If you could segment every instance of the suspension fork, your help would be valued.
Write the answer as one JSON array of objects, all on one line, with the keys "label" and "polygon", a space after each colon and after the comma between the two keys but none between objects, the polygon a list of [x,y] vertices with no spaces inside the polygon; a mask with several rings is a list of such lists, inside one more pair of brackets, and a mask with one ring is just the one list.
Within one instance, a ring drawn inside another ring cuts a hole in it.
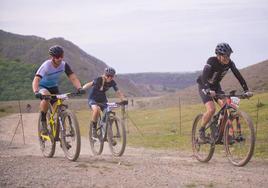
[{"label": "suspension fork", "polygon": [[63,113],[65,108],[67,108],[67,106],[62,104],[60,106],[59,104],[58,111],[58,118],[57,116],[58,121],[57,125],[56,138],[59,138],[59,133],[60,131],[63,137],[63,139],[66,135],[65,136],[66,131],[65,133],[65,128],[63,123],[62,114]]},{"label": "suspension fork", "polygon": [[106,114],[106,120],[105,118],[106,126],[106,133],[108,129],[108,126],[111,126],[111,119],[112,121],[115,115],[115,112],[111,111],[107,111]]},{"label": "suspension fork", "polygon": [[106,132],[107,128],[108,114],[107,109],[104,109],[102,113],[102,115],[100,115],[99,121],[99,125],[98,129],[100,129],[102,134],[102,139],[103,137],[104,141],[107,135]]},{"label": "suspension fork", "polygon": [[237,127],[237,131],[238,135],[241,135],[241,126],[239,117],[236,117]]}]

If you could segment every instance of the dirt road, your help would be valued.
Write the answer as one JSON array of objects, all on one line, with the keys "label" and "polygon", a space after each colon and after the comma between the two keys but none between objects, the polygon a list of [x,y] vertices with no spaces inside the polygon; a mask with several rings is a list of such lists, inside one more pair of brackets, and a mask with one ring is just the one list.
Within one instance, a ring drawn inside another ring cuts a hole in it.
[{"label": "dirt road", "polygon": [[37,114],[33,113],[23,114],[23,120],[26,144],[23,143],[21,126],[19,128],[12,144],[9,147],[10,142],[19,119],[17,114],[6,117],[0,119],[0,187],[99,187],[175,187],[260,187],[268,187],[268,161],[253,159],[247,166],[240,168],[232,166],[224,156],[215,156],[209,163],[205,164],[198,162],[192,158],[192,154],[178,151],[158,151],[141,148],[135,148],[127,147],[123,156],[119,158],[113,158],[107,150],[100,156],[92,156],[87,138],[82,138],[82,146],[80,156],[76,162],[71,162],[64,158],[63,153],[58,144],[54,158],[44,158],[40,151],[36,135],[36,130]]}]

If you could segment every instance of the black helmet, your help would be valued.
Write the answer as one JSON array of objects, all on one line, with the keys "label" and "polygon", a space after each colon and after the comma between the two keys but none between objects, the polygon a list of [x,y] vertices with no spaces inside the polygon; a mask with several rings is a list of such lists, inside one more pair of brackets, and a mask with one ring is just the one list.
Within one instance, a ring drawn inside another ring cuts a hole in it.
[{"label": "black helmet", "polygon": [[230,46],[228,45],[230,44],[224,43],[220,43],[216,46],[215,53],[218,55],[229,55],[233,52]]},{"label": "black helmet", "polygon": [[116,73],[115,69],[111,67],[107,67],[106,69],[105,67],[105,75],[108,76],[114,76]]},{"label": "black helmet", "polygon": [[53,58],[54,57],[58,58],[63,56],[64,52],[63,48],[61,46],[57,45],[50,47],[49,52],[49,56],[50,54]]}]

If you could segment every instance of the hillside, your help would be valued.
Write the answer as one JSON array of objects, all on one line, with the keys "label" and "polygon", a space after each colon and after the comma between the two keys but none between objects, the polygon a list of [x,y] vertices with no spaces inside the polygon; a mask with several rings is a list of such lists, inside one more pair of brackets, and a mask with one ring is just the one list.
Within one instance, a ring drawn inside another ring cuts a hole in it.
[{"label": "hillside", "polygon": [[[12,62],[9,68],[8,76],[4,76],[7,72],[0,74],[1,82],[0,88],[6,88],[0,92],[4,97],[0,96],[0,100],[10,100],[14,98],[12,91],[14,91],[14,81],[11,82],[7,77],[14,78],[23,82],[23,84],[17,84],[15,88],[23,93],[23,99],[29,99],[33,97],[32,94],[28,93],[32,78],[25,77],[26,74],[17,74],[22,64],[23,65],[31,65],[23,67],[28,71],[33,72],[40,66],[40,64],[48,58],[47,52],[50,46],[57,44],[62,45],[65,50],[65,61],[69,63],[74,71],[78,76],[82,83],[89,81],[102,74],[104,69],[107,65],[102,61],[88,54],[71,42],[61,38],[53,38],[48,40],[35,36],[26,36],[10,33],[0,30],[0,66],[9,66],[9,62]],[[145,96],[160,96],[165,95],[160,101],[156,101],[157,104],[166,104],[170,103],[176,105],[178,102],[178,96],[180,96],[182,102],[195,102],[200,101],[196,87],[196,79],[201,71],[198,71],[190,73],[147,73],[125,74],[120,74],[115,78],[120,88],[126,95],[130,97],[134,96],[138,97]],[[267,65],[267,61],[242,69],[241,72],[247,81],[249,86],[253,91],[262,92],[268,90]],[[227,74],[222,83],[226,91],[234,88],[240,88],[239,84],[232,74]],[[61,79],[60,86],[62,92],[68,91],[73,89],[64,75]],[[5,71],[3,68],[1,71]]]},{"label": "hillside", "polygon": [[[261,62],[245,68],[241,69],[241,73],[245,79],[247,83],[250,90],[260,93],[261,92],[267,92],[268,90],[268,60]],[[234,76],[234,75],[229,73],[224,79],[222,85],[226,90],[231,90],[232,88],[236,88],[240,89],[241,88],[239,83],[235,77]]]},{"label": "hillside", "polygon": [[[261,62],[251,66],[241,69],[240,71],[247,83],[250,90],[254,92],[255,93],[261,93],[268,92],[268,60]],[[180,104],[200,103],[201,101],[200,97],[198,93],[197,84],[194,85],[186,88],[175,93],[166,95],[156,99],[152,100],[146,104],[143,104],[148,107],[150,106],[152,107],[161,106],[178,106],[180,100]],[[222,81],[221,85],[222,85],[223,90],[228,92],[234,89],[238,91],[242,91],[242,89],[239,83],[235,77],[232,72],[228,72],[227,74]]]},{"label": "hillside", "polygon": [[[35,36],[26,36],[22,35],[14,34],[0,30],[0,58],[9,61],[14,61],[18,63],[26,64],[30,64],[37,65],[37,69],[40,64],[48,58],[48,54],[47,54],[49,47],[53,45],[58,44],[64,47],[65,53],[65,61],[69,63],[73,70],[78,76],[80,80],[84,83],[87,81],[89,81],[102,74],[104,69],[107,65],[102,61],[88,54],[71,42],[66,40],[62,38],[53,38],[48,40]],[[138,96],[142,96],[147,95],[147,92],[138,88],[135,84],[129,80],[123,80],[119,77],[116,79],[122,90],[128,95]],[[68,83],[64,79],[62,88],[70,88]]]},{"label": "hillside", "polygon": [[179,90],[186,88],[195,84],[196,82],[196,78],[199,74],[200,76],[200,71],[195,71],[197,72],[189,73],[144,73],[126,74],[122,75],[122,77],[133,81],[138,87],[143,88],[149,90],[152,95],[161,95],[169,93],[173,93]]}]

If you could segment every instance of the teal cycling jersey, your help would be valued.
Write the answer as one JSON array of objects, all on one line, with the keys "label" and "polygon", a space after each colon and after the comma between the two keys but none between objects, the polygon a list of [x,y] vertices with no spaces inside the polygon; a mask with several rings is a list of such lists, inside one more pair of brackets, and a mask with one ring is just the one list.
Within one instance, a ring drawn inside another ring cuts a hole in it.
[{"label": "teal cycling jersey", "polygon": [[60,65],[58,67],[54,67],[51,58],[50,60],[46,60],[40,67],[37,71],[35,75],[41,78],[41,80],[39,84],[40,87],[48,88],[57,87],[58,85],[59,80],[60,76],[63,72],[65,72],[67,76],[68,76],[73,73],[73,72],[68,64],[64,61],[62,61]]}]

